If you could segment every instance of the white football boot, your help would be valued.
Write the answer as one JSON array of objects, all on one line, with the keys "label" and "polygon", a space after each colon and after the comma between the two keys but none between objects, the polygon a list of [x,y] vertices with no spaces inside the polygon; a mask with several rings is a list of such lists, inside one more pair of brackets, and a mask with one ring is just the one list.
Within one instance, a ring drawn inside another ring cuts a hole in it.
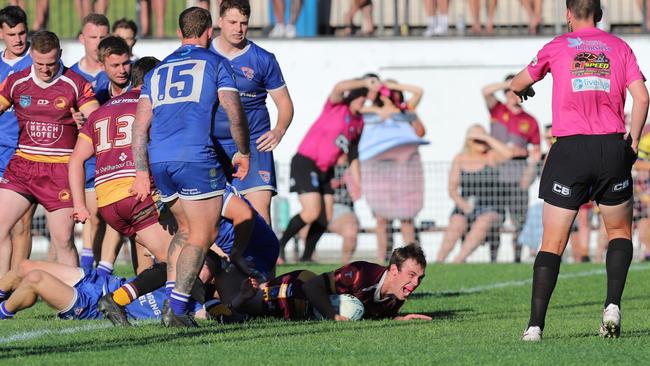
[{"label": "white football boot", "polygon": [[525,331],[522,337],[522,341],[533,342],[538,342],[542,340],[543,334],[543,333],[540,327],[536,326],[529,326]]},{"label": "white football boot", "polygon": [[602,320],[599,331],[600,336],[607,338],[618,338],[620,335],[620,322],[621,316],[619,306],[613,304],[609,304],[603,311],[603,315]]}]

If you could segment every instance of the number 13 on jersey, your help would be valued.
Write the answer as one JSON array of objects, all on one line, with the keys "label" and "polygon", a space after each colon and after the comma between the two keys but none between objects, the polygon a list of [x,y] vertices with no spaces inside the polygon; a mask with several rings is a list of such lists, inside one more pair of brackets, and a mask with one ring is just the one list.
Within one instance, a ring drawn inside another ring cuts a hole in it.
[{"label": "number 13 on jersey", "polygon": [[206,60],[187,60],[167,64],[160,67],[154,71],[151,80],[151,95],[153,102],[153,107],[169,104],[174,104],[184,102],[194,102],[199,103],[200,101],[206,63]]}]

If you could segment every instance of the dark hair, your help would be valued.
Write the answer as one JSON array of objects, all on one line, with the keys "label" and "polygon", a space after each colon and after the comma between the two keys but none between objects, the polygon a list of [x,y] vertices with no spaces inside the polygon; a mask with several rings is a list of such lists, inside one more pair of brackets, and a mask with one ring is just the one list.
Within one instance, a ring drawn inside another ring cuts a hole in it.
[{"label": "dark hair", "polygon": [[600,0],[566,0],[566,6],[573,14],[576,18],[582,20],[586,20],[593,17],[594,22],[599,22],[602,18],[603,12],[601,7]]},{"label": "dark hair", "polygon": [[136,23],[132,20],[126,18],[122,18],[114,22],[112,29],[113,34],[117,29],[122,28],[129,29],[133,31],[134,35],[138,35],[138,28]]},{"label": "dark hair", "polygon": [[363,97],[367,96],[368,92],[368,88],[364,87],[359,88],[350,90],[344,95],[343,102],[347,105],[348,105],[354,100],[358,98],[363,96]]},{"label": "dark hair", "polygon": [[220,6],[219,14],[222,18],[224,16],[227,10],[232,9],[236,9],[240,11],[245,17],[250,17],[251,11],[250,4],[248,0],[222,0]]},{"label": "dark hair", "polygon": [[513,79],[515,79],[513,78],[517,75],[513,74],[509,74],[505,77],[504,81],[509,81]]},{"label": "dark hair", "polygon": [[395,249],[392,253],[389,263],[389,267],[394,264],[396,265],[398,269],[401,269],[403,263],[408,259],[412,259],[424,269],[427,263],[426,258],[422,249],[419,245],[415,243],[411,243],[403,247]]},{"label": "dark hair", "polygon": [[190,7],[182,12],[179,17],[179,26],[183,38],[198,38],[208,29],[212,26],[212,19],[209,11],[199,7]]},{"label": "dark hair", "polygon": [[60,42],[58,36],[54,33],[50,31],[38,31],[32,36],[31,43],[31,48],[36,51],[44,54],[49,52],[55,49],[60,51]]},{"label": "dark hair", "polygon": [[143,84],[145,75],[150,71],[156,67],[161,61],[156,58],[151,56],[147,56],[139,59],[132,65],[131,72],[131,84],[134,88]]},{"label": "dark hair", "polygon": [[108,18],[105,16],[101,14],[93,13],[89,13],[82,21],[81,27],[83,31],[83,27],[87,24],[92,24],[98,26],[105,26],[110,29],[110,24]]},{"label": "dark hair", "polygon": [[27,27],[27,18],[26,14],[20,7],[16,6],[6,6],[0,10],[0,27],[6,23],[11,29],[21,23]]},{"label": "dark hair", "polygon": [[128,45],[124,39],[120,37],[116,36],[109,36],[100,41],[98,48],[98,57],[99,61],[103,63],[106,58],[111,55],[122,55],[126,54],[130,56],[130,49]]}]

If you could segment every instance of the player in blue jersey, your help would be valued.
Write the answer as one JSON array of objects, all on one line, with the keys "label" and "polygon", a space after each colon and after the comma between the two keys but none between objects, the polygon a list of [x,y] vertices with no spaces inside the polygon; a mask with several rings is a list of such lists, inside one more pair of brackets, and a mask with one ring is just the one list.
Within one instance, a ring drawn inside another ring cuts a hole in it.
[{"label": "player in blue jersey", "polygon": [[[276,191],[276,178],[272,151],[277,147],[290,124],[293,117],[293,105],[281,71],[275,56],[246,38],[250,13],[249,0],[222,0],[220,7],[219,25],[221,29],[220,36],[214,39],[211,46],[212,51],[228,59],[235,73],[242,103],[248,119],[251,139],[251,163],[248,174],[244,180],[233,179],[233,186],[250,201],[266,222],[270,225],[270,211],[271,197]],[[215,127],[215,134],[226,155],[231,158],[237,150],[229,132],[228,118],[223,109],[218,109]],[[279,114],[275,126],[272,130],[271,123],[266,104],[267,94],[271,96]]]},{"label": "player in blue jersey", "polygon": [[229,117],[232,136],[239,150],[233,155],[232,164],[238,168],[233,176],[243,179],[248,171],[250,153],[248,124],[242,108],[232,69],[224,59],[207,50],[212,36],[212,21],[209,11],[196,7],[191,7],[180,13],[178,34],[183,44],[147,75],[141,94],[133,127],[133,139],[132,146],[136,171],[136,179],[133,185],[133,194],[140,199],[146,199],[150,192],[150,168],[156,186],[160,191],[162,200],[167,203],[178,224],[178,230],[171,242],[168,257],[168,268],[172,279],[177,274],[174,289],[170,295],[169,307],[163,317],[163,325],[196,326],[186,312],[189,292],[203,262],[206,252],[216,237],[226,179],[217,160],[216,151],[212,137],[212,123],[215,109],[221,104]]},{"label": "player in blue jersey", "polygon": [[[91,320],[103,318],[98,302],[102,296],[115,290],[130,280],[117,276],[103,276],[92,270],[86,271],[80,268],[51,262],[33,261],[26,260],[22,263],[18,271],[11,271],[0,279],[0,320],[12,319],[16,313],[34,305],[39,297],[57,311],[59,319]],[[161,317],[165,292],[163,287],[144,294],[127,306],[125,312],[127,318],[136,320],[157,318]],[[200,309],[202,305],[194,303],[191,311],[195,312]],[[5,297],[10,291],[12,296]]]},{"label": "player in blue jersey", "polygon": [[[0,83],[10,75],[32,66],[32,61],[29,51],[29,43],[27,39],[27,17],[24,11],[18,6],[8,6],[0,10],[0,22],[5,48],[0,57]],[[0,252],[0,276],[29,256],[31,245],[31,223],[37,205],[32,204],[24,215],[12,229],[11,234],[12,247],[7,247],[11,252]],[[18,141],[19,125],[12,107],[0,115],[0,180],[10,159],[14,154]]]}]

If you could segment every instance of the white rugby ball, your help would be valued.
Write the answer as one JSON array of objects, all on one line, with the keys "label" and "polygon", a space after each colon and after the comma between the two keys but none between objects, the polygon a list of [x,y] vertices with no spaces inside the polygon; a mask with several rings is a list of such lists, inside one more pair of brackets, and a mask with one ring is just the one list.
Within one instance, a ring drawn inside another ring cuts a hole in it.
[{"label": "white rugby ball", "polygon": [[[344,294],[340,295],[330,295],[330,301],[332,306],[337,314],[344,316],[353,321],[360,320],[363,316],[365,310],[362,302],[358,299],[352,295],[348,294]],[[316,319],[323,320],[324,318],[318,311],[315,307],[313,310]]]}]

